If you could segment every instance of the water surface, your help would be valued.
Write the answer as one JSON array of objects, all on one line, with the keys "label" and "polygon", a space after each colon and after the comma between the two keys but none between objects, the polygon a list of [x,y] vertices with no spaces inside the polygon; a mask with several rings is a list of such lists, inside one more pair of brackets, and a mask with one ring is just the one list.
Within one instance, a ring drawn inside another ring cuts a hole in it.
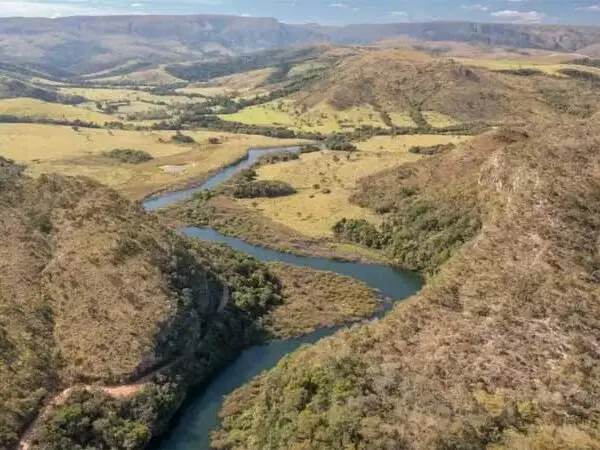
[{"label": "water surface", "polygon": [[167,206],[174,203],[191,199],[198,192],[202,190],[208,190],[213,188],[220,183],[227,180],[233,175],[238,172],[253,165],[259,157],[265,154],[286,151],[299,153],[300,149],[297,145],[292,147],[266,149],[250,149],[245,157],[233,164],[227,167],[203,183],[197,186],[179,191],[162,194],[162,195],[147,200],[142,204],[146,210],[153,211]]}]

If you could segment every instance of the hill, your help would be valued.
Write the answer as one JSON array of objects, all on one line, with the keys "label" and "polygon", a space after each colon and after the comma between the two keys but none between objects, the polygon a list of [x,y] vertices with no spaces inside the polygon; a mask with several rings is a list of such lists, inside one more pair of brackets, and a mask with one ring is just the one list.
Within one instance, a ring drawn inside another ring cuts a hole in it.
[{"label": "hill", "polygon": [[[419,295],[401,304],[382,321],[348,330],[295,353],[229,398],[223,411],[223,429],[212,437],[215,448],[273,449],[278,448],[439,449],[500,449],[597,448],[600,444],[598,405],[600,398],[600,375],[597,364],[600,331],[598,293],[598,241],[600,193],[597,121],[542,122],[522,129],[508,129],[484,135],[456,149],[364,181],[362,203],[397,215],[391,226],[391,241],[404,260],[434,263],[438,271]],[[457,240],[457,220],[472,216],[475,227]],[[449,249],[445,259],[437,257]],[[409,247],[417,241],[420,248]]]},{"label": "hill", "polygon": [[52,19],[26,18],[0,18],[0,51],[5,63],[16,64],[31,70],[41,70],[57,77],[77,76],[106,71],[107,75],[120,74],[151,65],[197,60],[208,60],[228,55],[232,56],[262,50],[317,43],[360,44],[404,35],[413,38],[435,41],[475,42],[495,46],[543,49],[558,51],[584,51],[588,47],[593,54],[600,41],[600,29],[591,27],[527,25],[513,24],[484,24],[460,22],[404,23],[392,24],[362,24],[340,27],[284,24],[274,19],[228,16],[197,15],[193,16],[144,16],[72,17]]},{"label": "hill", "polygon": [[[189,380],[202,380],[245,344],[252,319],[271,302],[278,301],[277,283],[269,273],[246,258],[238,261],[238,256],[222,249],[212,254],[210,248],[192,244],[160,225],[157,220],[111,190],[87,179],[47,175],[34,180],[22,175],[22,167],[0,158],[0,226],[5,242],[0,251],[0,285],[0,448],[14,448],[19,436],[44,404],[62,390],[79,386],[105,386],[140,383],[133,391],[153,389],[170,383],[170,397],[163,397],[161,408],[156,406],[156,395],[150,393],[139,405],[146,405],[145,417],[118,409],[100,434],[121,449],[127,446],[118,439],[137,439],[137,447],[144,443],[176,409]],[[73,439],[70,449],[88,432],[83,429],[75,435],[59,428],[45,428],[44,445],[53,445],[54,439]],[[227,274],[246,269],[263,274],[258,284],[239,274],[230,282]],[[178,374],[177,384],[154,376]],[[260,299],[252,284],[261,289]],[[71,424],[78,420],[71,415]]]},{"label": "hill", "polygon": [[43,88],[29,82],[20,80],[10,76],[4,75],[0,72],[0,99],[31,98],[47,102],[68,104],[73,105],[82,103],[86,101],[85,97],[77,96],[65,95],[53,89]]},{"label": "hill", "polygon": [[[598,110],[599,93],[581,71],[567,72],[570,65],[544,64],[523,70],[516,64],[504,64],[500,61],[436,58],[415,50],[366,48],[352,51],[336,57],[334,48],[315,59],[312,64],[321,64],[311,77],[300,81],[300,89],[284,98],[246,108],[236,113],[220,116],[226,120],[258,125],[281,124],[297,130],[314,131],[329,133],[342,129],[355,129],[363,126],[409,128],[443,127],[480,122],[528,121],[532,116],[555,117],[566,112],[581,117],[589,117]],[[590,72],[592,80],[598,74]]]}]

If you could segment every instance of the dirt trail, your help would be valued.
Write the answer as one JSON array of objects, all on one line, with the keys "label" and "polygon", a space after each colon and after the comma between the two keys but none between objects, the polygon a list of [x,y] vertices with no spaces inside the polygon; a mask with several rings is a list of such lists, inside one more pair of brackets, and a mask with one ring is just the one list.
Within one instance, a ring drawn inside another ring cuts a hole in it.
[{"label": "dirt trail", "polygon": [[124,399],[132,397],[139,393],[146,383],[139,383],[137,384],[132,384],[115,387],[103,387],[87,385],[83,386],[77,386],[68,388],[55,396],[50,403],[41,410],[37,417],[29,426],[22,436],[17,448],[19,450],[30,450],[34,432],[38,425],[49,415],[53,408],[60,406],[65,404],[75,389],[84,389],[88,391],[101,391],[105,394],[115,399]]}]

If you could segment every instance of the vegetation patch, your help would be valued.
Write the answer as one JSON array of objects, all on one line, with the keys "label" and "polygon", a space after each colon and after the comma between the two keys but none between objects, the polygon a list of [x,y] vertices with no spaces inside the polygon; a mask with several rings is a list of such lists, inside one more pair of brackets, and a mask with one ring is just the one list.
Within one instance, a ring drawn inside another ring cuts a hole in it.
[{"label": "vegetation patch", "polygon": [[116,160],[122,163],[129,164],[139,164],[153,160],[153,156],[144,151],[132,149],[115,149],[106,153],[106,157],[107,156]]},{"label": "vegetation patch", "polygon": [[452,143],[447,144],[441,144],[434,146],[425,146],[427,147],[414,146],[409,149],[409,152],[412,153],[422,155],[434,155],[445,151],[449,151],[453,150],[456,146]]},{"label": "vegetation patch", "polygon": [[324,151],[301,155],[300,159],[272,165],[262,166],[257,169],[258,180],[285,181],[297,191],[295,195],[274,199],[239,200],[242,204],[273,221],[304,235],[319,238],[331,238],[333,225],[343,218],[366,219],[376,224],[381,223],[381,218],[368,209],[351,203],[350,199],[356,187],[358,180],[365,176],[374,174],[392,166],[396,166],[420,157],[407,152],[403,153],[386,152],[380,155],[366,152],[341,153],[334,151]]},{"label": "vegetation patch", "polygon": [[196,142],[194,138],[188,135],[186,135],[178,131],[176,134],[171,137],[171,141],[178,144],[193,144]]},{"label": "vegetation patch", "polygon": [[260,180],[256,181],[252,181],[236,185],[232,193],[235,198],[245,199],[252,198],[271,198],[282,197],[292,195],[297,192],[291,185],[285,182],[277,180]]},{"label": "vegetation patch", "polygon": [[372,316],[381,306],[381,301],[373,290],[357,280],[334,273],[314,270],[309,268],[281,263],[269,263],[268,267],[275,274],[282,284],[282,304],[270,312],[265,319],[265,326],[268,333],[277,338],[291,338],[312,332],[319,328],[329,327],[343,323],[352,322]]}]

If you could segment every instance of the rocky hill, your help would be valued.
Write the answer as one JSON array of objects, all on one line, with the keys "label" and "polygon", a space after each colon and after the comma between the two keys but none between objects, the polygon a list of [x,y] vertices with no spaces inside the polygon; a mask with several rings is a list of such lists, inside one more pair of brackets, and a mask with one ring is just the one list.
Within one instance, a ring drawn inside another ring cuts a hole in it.
[{"label": "rocky hill", "polygon": [[400,305],[382,321],[351,329],[298,352],[279,363],[277,367],[229,397],[223,413],[223,429],[212,437],[216,449],[277,449],[281,448],[430,449],[591,449],[600,447],[600,372],[597,366],[600,330],[598,286],[600,270],[599,243],[600,194],[597,119],[577,123],[564,119],[560,122],[543,123],[522,129],[507,129],[480,137],[461,147],[364,182],[362,203],[399,213],[391,236],[398,252],[413,261],[420,248],[409,248],[414,237],[428,250],[437,245],[438,252],[418,254],[423,258],[436,257],[456,231],[453,213],[463,211],[480,222],[418,296]]},{"label": "rocky hill", "polygon": [[40,69],[57,76],[83,75],[115,68],[125,65],[133,67],[137,64],[180,62],[196,59],[204,59],[296,45],[327,42],[343,44],[359,44],[402,35],[433,41],[477,42],[489,45],[545,49],[557,51],[583,51],[589,47],[593,54],[600,41],[600,29],[591,27],[554,26],[504,24],[483,24],[460,22],[447,22],[353,25],[341,27],[284,24],[274,19],[227,16],[126,16],[104,17],[73,17],[53,19],[15,18],[0,19],[0,55],[4,62],[24,65],[31,69]]},{"label": "rocky hill", "polygon": [[[158,390],[169,380],[170,394],[157,406],[156,390],[145,390],[145,416],[104,401],[113,413],[103,429],[73,428],[78,416],[44,429],[44,448],[75,448],[91,436],[103,443],[101,448],[130,448],[124,442],[135,434],[136,448],[142,446],[176,408],[187,385],[201,381],[245,344],[252,320],[278,299],[278,284],[265,270],[251,261],[221,249],[211,253],[210,247],[193,244],[161,226],[157,219],[109,189],[89,180],[50,175],[34,180],[22,175],[22,168],[0,157],[0,230],[4,238],[0,253],[0,448],[13,448],[27,427],[46,403],[67,388],[97,386],[101,390],[105,387],[155,382]],[[235,273],[239,267],[261,275],[259,284]]]}]

